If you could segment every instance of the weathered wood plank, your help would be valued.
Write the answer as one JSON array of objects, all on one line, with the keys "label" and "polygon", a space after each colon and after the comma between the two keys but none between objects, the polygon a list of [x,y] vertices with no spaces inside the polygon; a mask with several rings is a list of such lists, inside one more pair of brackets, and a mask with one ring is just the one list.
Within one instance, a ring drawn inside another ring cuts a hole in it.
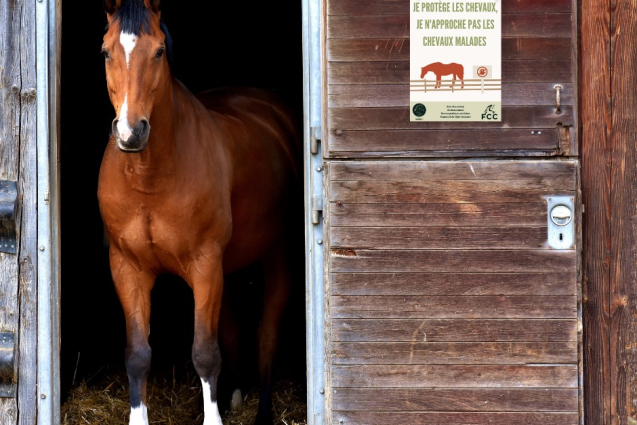
[{"label": "weathered wood plank", "polygon": [[328,147],[332,155],[339,156],[361,156],[365,155],[374,156],[387,155],[410,156],[448,156],[444,153],[451,153],[455,152],[474,155],[480,154],[493,156],[494,152],[501,152],[501,156],[517,156],[519,151],[524,151],[551,154],[557,153],[559,142],[558,128],[545,128],[540,130],[522,129],[509,129],[480,127],[480,131],[470,130],[369,130],[343,131],[338,137],[334,134],[329,135],[330,143]]},{"label": "weathered wood plank", "polygon": [[[610,403],[611,414],[610,425],[631,425],[637,421],[637,221],[635,205],[637,201],[637,153],[635,147],[635,130],[637,126],[635,111],[637,107],[637,76],[635,70],[637,59],[637,2],[624,0],[610,3],[610,29],[611,55],[610,92],[612,101],[611,118],[611,131],[606,130],[610,142],[606,152],[596,152],[606,158],[609,152],[611,156],[611,167],[606,163],[607,176],[611,187],[611,203],[601,206],[603,214],[611,215],[609,232],[612,243],[606,252],[609,266],[609,323],[610,361],[608,366],[611,392]],[[606,118],[608,111],[598,116]]]},{"label": "weathered wood plank", "polygon": [[563,412],[567,411],[576,412],[578,396],[577,389],[492,389],[488,388],[478,389],[467,389],[463,388],[447,389],[414,388],[410,389],[380,388],[343,388],[338,390],[338,396],[334,400],[334,410],[341,411],[391,412],[433,412],[437,411],[448,412],[513,412],[517,411],[526,412]]},{"label": "weathered wood plank", "polygon": [[332,226],[364,227],[435,226],[490,226],[495,227],[542,226],[547,223],[547,208],[545,202],[543,200],[535,203],[493,203],[479,204],[463,203],[405,204],[385,203],[359,204],[340,201],[332,201],[329,205],[329,210]]},{"label": "weathered wood plank", "polygon": [[[409,62],[389,61],[384,60],[380,61],[340,62],[327,62],[327,81],[331,87],[336,84],[406,84],[409,80]],[[521,82],[525,83],[536,82],[552,83],[559,82],[565,84],[572,81],[572,61],[567,61],[563,60],[543,60],[540,65],[534,60],[521,60],[515,59],[502,61],[502,79],[503,87],[510,83]]]},{"label": "weathered wood plank", "polygon": [[447,181],[443,180],[413,181],[341,181],[331,182],[329,186],[332,200],[356,203],[392,202],[401,203],[427,203],[431,202],[452,203],[523,202],[527,200],[534,202],[541,202],[545,197],[557,194],[566,195],[573,193],[574,188],[568,180],[551,179],[549,175],[545,178],[534,181],[515,181],[507,183],[499,181]]},{"label": "weathered wood plank", "polygon": [[[410,62],[410,40],[405,38],[396,38],[390,39],[374,38],[372,39],[327,39],[327,58],[328,62],[341,61],[349,62],[372,61],[387,61]],[[526,65],[535,70],[540,67],[537,61],[563,61],[571,56],[571,38],[525,38],[515,37],[502,39],[502,60],[523,60],[530,61]]]},{"label": "weathered wood plank", "polygon": [[[330,143],[339,142],[334,130],[341,130],[343,135],[347,130],[398,130],[402,129],[409,130],[423,130],[423,122],[409,122],[409,106],[392,108],[329,108],[328,120]],[[566,106],[562,108],[563,114],[555,115],[555,106],[546,106],[506,106],[502,108],[502,121],[498,127],[513,128],[529,128],[529,134],[532,129],[556,128],[557,124],[572,125],[572,106]],[[474,129],[493,129],[493,123],[473,122],[460,122],[456,123],[438,122],[428,122],[425,129],[446,129],[451,130]]]},{"label": "weathered wood plank", "polygon": [[355,411],[351,412],[333,411],[331,425],[374,425],[397,424],[424,425],[447,425],[452,424],[475,425],[535,425],[539,424],[562,425],[579,425],[579,420],[577,412],[560,413],[556,412],[544,413],[525,412],[513,413],[492,412],[486,413],[473,412],[469,413],[457,412],[415,412],[411,413],[397,412],[367,412]]},{"label": "weathered wood plank", "polygon": [[537,181],[546,177],[558,180],[574,187],[576,178],[576,167],[575,162],[530,160],[520,161],[515,160],[459,161],[422,161],[406,160],[399,163],[392,161],[336,162],[329,165],[329,181],[351,181],[362,180],[371,181],[386,180],[399,181],[415,180],[419,181],[426,180],[440,181],[445,180],[503,181],[507,182],[527,180]]},{"label": "weathered wood plank", "polygon": [[577,321],[572,319],[506,319],[500,320],[488,319],[354,319],[334,319],[332,323],[332,339],[336,342],[408,342],[412,343],[423,342],[541,342],[577,341]]},{"label": "weathered wood plank", "polygon": [[[582,197],[586,210],[583,216],[583,266],[582,271],[583,293],[583,358],[587,360],[584,371],[584,424],[612,424],[611,417],[611,392],[617,390],[611,387],[611,376],[617,372],[612,369],[610,354],[610,268],[618,266],[611,263],[610,253],[613,242],[610,227],[613,208],[612,196],[615,190],[612,183],[613,151],[616,147],[611,144],[610,135],[612,128],[613,92],[611,88],[611,66],[613,59],[611,49],[615,35],[611,36],[611,11],[618,4],[609,0],[582,0],[581,5],[580,43],[581,47],[580,94],[582,165]],[[622,93],[622,98],[629,93]]]},{"label": "weathered wood plank", "polygon": [[[327,2],[327,16],[350,15],[374,15],[378,16],[395,15],[401,15],[409,12],[409,8],[410,4],[404,0],[343,0]],[[502,3],[502,15],[513,14],[536,14],[567,13],[571,12],[571,0],[525,0],[523,1],[508,1]]]},{"label": "weathered wood plank", "polygon": [[[328,106],[341,108],[346,107],[397,107],[404,106],[409,98],[409,92],[410,88],[406,80],[402,85],[344,84],[333,84],[328,89]],[[509,83],[502,86],[502,105],[508,106],[513,105],[555,105],[555,98],[554,83]],[[564,90],[560,92],[562,105],[573,105],[573,84],[563,84]]]},{"label": "weathered wood plank", "polygon": [[413,295],[407,296],[383,295],[375,296],[367,295],[365,296],[331,296],[330,301],[331,318],[353,318],[357,319],[378,318],[393,318],[397,319],[416,318],[497,318],[577,318],[577,303],[576,296],[446,296]]},{"label": "weathered wood plank", "polygon": [[510,365],[333,365],[332,370],[333,388],[350,388],[354,387],[383,388],[425,388],[429,387],[444,388],[462,387],[467,388],[531,388],[535,387],[548,388],[578,388],[578,373],[576,365],[534,365],[530,366]]},{"label": "weathered wood plank", "polygon": [[[17,2],[3,2],[0,6],[0,116],[0,180],[8,180],[17,181],[20,174],[20,164],[21,120],[23,113],[21,106],[21,97],[29,95],[29,91],[23,88],[21,77],[21,29],[23,14],[30,14],[23,9],[26,5]],[[19,255],[0,253],[0,331],[14,333],[15,345],[20,346],[20,320],[19,291],[18,285],[20,272]],[[16,387],[13,397],[0,397],[0,423],[9,425],[18,423],[18,396],[21,387]],[[15,349],[15,377],[19,374],[20,351]],[[20,229],[23,208],[19,208],[17,220],[17,229]],[[16,248],[20,254],[22,235],[20,231]],[[22,197],[22,186],[18,186],[18,197]]]},{"label": "weathered wood plank", "polygon": [[575,273],[576,267],[576,251],[518,250],[510,250],[506,251],[496,250],[368,250],[340,249],[330,251],[331,271],[336,272],[470,272],[480,273],[533,272],[568,272]]},{"label": "weathered wood plank", "polygon": [[[330,16],[327,21],[327,39],[335,39],[387,38],[392,39],[410,38],[409,15],[409,8],[403,8],[403,15],[378,15],[374,16],[357,14],[336,16]],[[513,37],[551,38],[570,38],[572,30],[571,13],[545,13],[543,14],[502,14],[501,19],[501,36],[507,38]]]},{"label": "weathered wood plank", "polygon": [[576,277],[569,273],[331,273],[331,294],[336,296],[343,295],[495,295],[530,295],[534,296],[551,295],[576,295]]},{"label": "weathered wood plank", "polygon": [[526,364],[530,363],[543,364],[577,363],[577,342],[573,341],[559,342],[488,342],[419,342],[395,342],[391,343],[383,342],[339,342],[333,344],[330,358],[332,364]]},{"label": "weathered wood plank", "polygon": [[450,227],[442,227],[353,227],[338,227],[330,229],[330,248],[396,249],[460,249],[475,248],[498,249],[540,249],[548,247],[547,227]]},{"label": "weathered wood plank", "polygon": [[22,12],[20,27],[21,64],[20,68],[22,88],[20,131],[20,169],[19,184],[22,197],[22,208],[19,263],[20,272],[19,283],[20,322],[18,384],[18,425],[36,425],[38,416],[37,393],[37,283],[37,177],[36,120],[37,116],[36,95],[36,65],[35,16],[36,4],[35,0],[26,0],[21,2]]}]

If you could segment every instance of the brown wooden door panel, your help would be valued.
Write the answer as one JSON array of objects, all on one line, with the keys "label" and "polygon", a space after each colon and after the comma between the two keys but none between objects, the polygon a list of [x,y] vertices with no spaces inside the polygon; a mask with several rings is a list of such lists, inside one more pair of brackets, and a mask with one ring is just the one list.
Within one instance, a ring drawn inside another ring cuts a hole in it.
[{"label": "brown wooden door panel", "polygon": [[330,161],[327,165],[327,242],[328,288],[327,293],[328,413],[337,422],[374,424],[397,423],[496,423],[507,424],[541,420],[553,424],[573,424],[578,423],[579,395],[580,297],[578,287],[579,247],[566,250],[551,250],[547,243],[547,196],[573,196],[578,204],[578,162],[546,160],[398,161]]},{"label": "brown wooden door panel", "polygon": [[[363,2],[359,0],[328,0],[324,22],[325,120],[326,127],[323,131],[324,153],[327,157],[342,158],[388,157],[521,156],[577,156],[575,107],[573,103],[577,96],[576,82],[577,56],[575,38],[576,18],[572,0],[502,2],[502,123],[453,123],[421,122],[409,123],[410,2],[403,0]],[[556,108],[555,84],[562,84],[561,109]]]}]

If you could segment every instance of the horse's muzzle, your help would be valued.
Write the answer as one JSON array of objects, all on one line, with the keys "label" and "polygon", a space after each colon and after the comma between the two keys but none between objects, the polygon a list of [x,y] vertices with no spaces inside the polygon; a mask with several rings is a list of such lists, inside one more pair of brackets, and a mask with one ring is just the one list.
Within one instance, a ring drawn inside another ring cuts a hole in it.
[{"label": "horse's muzzle", "polygon": [[121,151],[131,153],[142,151],[146,146],[148,141],[150,130],[150,125],[147,119],[141,119],[137,125],[132,130],[130,135],[127,140],[123,141],[117,128],[118,120],[114,119],[112,125],[112,131],[117,140],[118,146]]}]

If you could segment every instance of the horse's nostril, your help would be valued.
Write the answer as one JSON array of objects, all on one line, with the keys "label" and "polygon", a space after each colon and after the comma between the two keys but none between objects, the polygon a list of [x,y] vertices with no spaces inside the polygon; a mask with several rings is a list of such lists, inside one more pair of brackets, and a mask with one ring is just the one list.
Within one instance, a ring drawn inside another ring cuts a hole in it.
[{"label": "horse's nostril", "polygon": [[150,127],[148,120],[144,119],[141,119],[138,125],[136,126],[135,131],[136,135],[143,139],[147,137],[149,133]]}]

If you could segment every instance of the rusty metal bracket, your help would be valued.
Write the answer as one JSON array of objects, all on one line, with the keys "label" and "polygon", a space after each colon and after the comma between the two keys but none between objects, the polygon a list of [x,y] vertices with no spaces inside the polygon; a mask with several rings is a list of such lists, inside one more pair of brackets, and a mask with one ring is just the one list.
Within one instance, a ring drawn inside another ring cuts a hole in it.
[{"label": "rusty metal bracket", "polygon": [[0,181],[0,252],[15,254],[17,250],[16,231],[17,203],[17,185],[15,181]]},{"label": "rusty metal bracket", "polygon": [[14,333],[0,333],[0,397],[14,397]]}]

